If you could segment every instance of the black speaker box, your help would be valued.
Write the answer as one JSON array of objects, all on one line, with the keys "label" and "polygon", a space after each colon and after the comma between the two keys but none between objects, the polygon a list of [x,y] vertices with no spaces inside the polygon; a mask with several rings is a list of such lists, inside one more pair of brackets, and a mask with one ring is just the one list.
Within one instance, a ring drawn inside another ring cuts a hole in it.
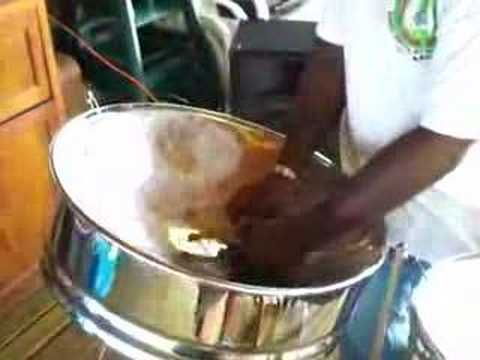
[{"label": "black speaker box", "polygon": [[334,56],[343,62],[343,52],[341,48],[323,41],[317,38],[315,32],[316,23],[307,22],[279,21],[258,21],[241,23],[234,39],[230,52],[231,76],[231,112],[237,116],[269,127],[284,133],[295,119],[294,99],[298,85],[299,78],[312,51],[322,52],[329,57]]}]

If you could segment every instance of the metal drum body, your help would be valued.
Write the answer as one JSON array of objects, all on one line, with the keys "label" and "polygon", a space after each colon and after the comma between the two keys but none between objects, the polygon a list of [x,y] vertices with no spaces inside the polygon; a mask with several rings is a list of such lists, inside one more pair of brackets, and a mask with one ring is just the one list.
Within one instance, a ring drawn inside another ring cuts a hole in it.
[{"label": "metal drum body", "polygon": [[479,345],[480,336],[478,330],[478,325],[480,321],[480,283],[477,278],[480,273],[480,254],[461,257],[443,262],[436,265],[431,269],[426,271],[423,282],[415,292],[412,301],[412,316],[413,322],[410,345],[411,359],[416,360],[475,360],[479,358]]},{"label": "metal drum body", "polygon": [[[356,293],[363,281],[346,288],[309,296],[284,296],[274,289],[261,291],[251,290],[247,287],[223,286],[189,277],[151,263],[114,245],[111,239],[97,231],[85,232],[85,223],[80,227],[71,212],[66,209],[59,214],[55,236],[49,247],[44,264],[45,273],[49,283],[82,327],[87,331],[100,337],[111,346],[135,359],[161,359],[168,356],[198,359],[225,359],[241,357],[247,359],[306,359],[318,357],[322,359],[335,349],[337,336],[353,305]],[[107,262],[103,257],[112,259]]]},{"label": "metal drum body", "polygon": [[[383,251],[375,252],[372,263],[356,269],[356,273],[338,281],[302,287],[278,287],[241,283],[231,278],[190,269],[186,263],[176,263],[168,253],[157,253],[138,246],[127,236],[120,236],[105,223],[96,221],[80,198],[76,199],[54,159],[58,138],[52,146],[52,171],[65,198],[57,217],[51,241],[48,245],[43,262],[44,273],[49,284],[83,329],[103,339],[109,346],[135,359],[180,359],[184,358],[213,359],[324,359],[335,350],[338,337],[354,303],[358,291],[384,260]],[[110,108],[93,111],[72,122],[95,120],[87,126],[93,127],[103,112],[128,111],[137,108],[159,111],[167,109],[177,111],[195,111],[207,116],[220,115],[198,110],[167,105],[118,105]],[[94,172],[81,174],[72,167],[72,177],[80,185],[99,175]],[[122,211],[112,205],[112,216]],[[84,150],[77,142],[80,155]],[[103,188],[98,177],[98,189]]]}]

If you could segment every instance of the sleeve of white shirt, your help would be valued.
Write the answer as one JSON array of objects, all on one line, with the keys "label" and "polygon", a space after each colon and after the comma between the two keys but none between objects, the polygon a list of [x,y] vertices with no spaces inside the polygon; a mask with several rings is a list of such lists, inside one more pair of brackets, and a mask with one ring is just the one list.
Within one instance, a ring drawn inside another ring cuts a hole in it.
[{"label": "sleeve of white shirt", "polygon": [[438,41],[432,62],[432,86],[426,100],[421,122],[421,126],[441,134],[464,139],[480,140],[480,0],[456,0],[451,2],[451,6],[445,8],[444,15],[440,14],[439,18]]},{"label": "sleeve of white shirt", "polygon": [[319,10],[319,17],[316,32],[318,37],[328,42],[341,46],[345,44],[346,31],[345,22],[346,14],[344,11],[344,0],[316,0],[312,1]]}]

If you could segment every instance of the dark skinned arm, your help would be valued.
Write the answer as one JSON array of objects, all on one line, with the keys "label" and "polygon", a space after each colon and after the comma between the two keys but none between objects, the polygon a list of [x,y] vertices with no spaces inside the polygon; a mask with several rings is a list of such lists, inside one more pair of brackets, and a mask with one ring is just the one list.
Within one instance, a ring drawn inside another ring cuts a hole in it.
[{"label": "dark skinned arm", "polygon": [[[417,128],[383,149],[357,175],[343,180],[327,199],[319,202],[306,210],[287,215],[270,218],[251,218],[247,224],[241,226],[239,233],[244,247],[245,259],[252,265],[261,267],[280,274],[288,272],[301,264],[306,253],[319,249],[327,244],[358,239],[359,234],[379,224],[386,213],[402,204],[454,169],[472,142],[468,140],[462,140],[440,135],[423,128]],[[302,199],[295,199],[290,206],[295,207]],[[309,275],[299,271],[298,276]],[[307,193],[308,199],[315,196]]]},{"label": "dark skinned arm", "polygon": [[327,145],[327,135],[333,131],[338,125],[341,112],[345,104],[344,68],[343,63],[342,48],[336,46],[336,50],[318,50],[313,54],[308,62],[299,82],[296,100],[298,121],[288,133],[287,141],[280,159],[280,163],[288,166],[298,172],[302,171],[308,163],[317,144]]},{"label": "dark skinned arm", "polygon": [[[238,230],[250,264],[262,264],[270,268],[277,266],[285,270],[285,265],[300,264],[304,253],[330,242],[339,241],[379,223],[388,212],[403,204],[416,194],[430,186],[455,168],[473,141],[444,136],[420,127],[404,135],[382,150],[355,176],[343,180],[325,200],[322,191],[317,194],[306,192],[307,204],[313,203],[312,207],[301,207],[302,198],[295,195],[285,201],[285,191],[267,191],[269,196],[257,198],[255,204],[266,204],[275,209],[276,202],[280,204],[279,209],[292,209],[282,215],[282,210],[277,217],[262,218],[263,209],[245,213],[252,218]],[[343,63],[338,61],[338,56],[329,57],[319,52],[313,56],[301,80],[297,99],[299,120],[288,134],[287,141],[279,162],[292,168],[302,175],[317,144],[325,143],[325,134],[338,126],[340,113],[345,103],[343,75]],[[272,251],[272,249],[283,249],[283,251]]]},{"label": "dark skinned arm", "polygon": [[[288,131],[285,146],[278,162],[292,169],[301,177],[309,177],[308,166],[311,162],[313,151],[320,145],[327,145],[327,137],[334,132],[339,122],[340,115],[345,103],[344,83],[343,48],[333,45],[314,52],[309,59],[298,83],[296,102],[296,120]],[[289,204],[295,196],[296,186],[286,179],[276,174],[272,174],[265,181],[255,188],[247,188],[239,192],[229,205],[229,214],[235,222],[241,217],[268,216],[283,213],[285,209],[293,208]],[[325,155],[337,154],[337,149],[329,149]]]},{"label": "dark skinned arm", "polygon": [[312,231],[319,222],[327,226],[322,231],[335,232],[339,229],[346,231],[358,227],[367,226],[381,219],[385,214],[404,203],[416,194],[427,188],[455,168],[472,142],[438,134],[424,128],[418,127],[382,150],[356,175],[344,181],[330,197],[328,201],[312,211],[310,221]]},{"label": "dark skinned arm", "polygon": [[[342,183],[326,202],[320,205],[312,215],[316,224],[321,223],[330,224],[332,232],[340,228],[346,230],[374,223],[383,217],[387,213],[428,187],[454,169],[473,141],[441,135],[420,127],[406,134],[377,154],[364,169],[355,176]],[[308,64],[300,82],[297,99],[299,124],[289,132],[287,142],[280,161],[298,171],[302,171],[307,164],[316,144],[326,144],[326,135],[333,129],[338,128],[339,118],[345,102],[345,94],[343,61],[339,61],[339,56],[327,56],[319,50]],[[325,217],[331,218],[325,222]]]}]

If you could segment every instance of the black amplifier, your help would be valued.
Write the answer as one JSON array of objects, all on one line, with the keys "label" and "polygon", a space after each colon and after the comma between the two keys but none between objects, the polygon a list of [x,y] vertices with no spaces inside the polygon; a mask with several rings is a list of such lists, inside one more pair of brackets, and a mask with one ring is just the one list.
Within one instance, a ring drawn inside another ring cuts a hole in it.
[{"label": "black amplifier", "polygon": [[294,119],[294,98],[296,93],[298,81],[307,60],[313,50],[324,51],[326,56],[338,56],[339,61],[343,61],[343,51],[339,47],[332,45],[317,38],[315,32],[316,23],[310,22],[302,22],[275,20],[277,21],[257,21],[241,23],[234,39],[230,52],[231,80],[231,113],[237,116],[272,128],[283,133]]}]

